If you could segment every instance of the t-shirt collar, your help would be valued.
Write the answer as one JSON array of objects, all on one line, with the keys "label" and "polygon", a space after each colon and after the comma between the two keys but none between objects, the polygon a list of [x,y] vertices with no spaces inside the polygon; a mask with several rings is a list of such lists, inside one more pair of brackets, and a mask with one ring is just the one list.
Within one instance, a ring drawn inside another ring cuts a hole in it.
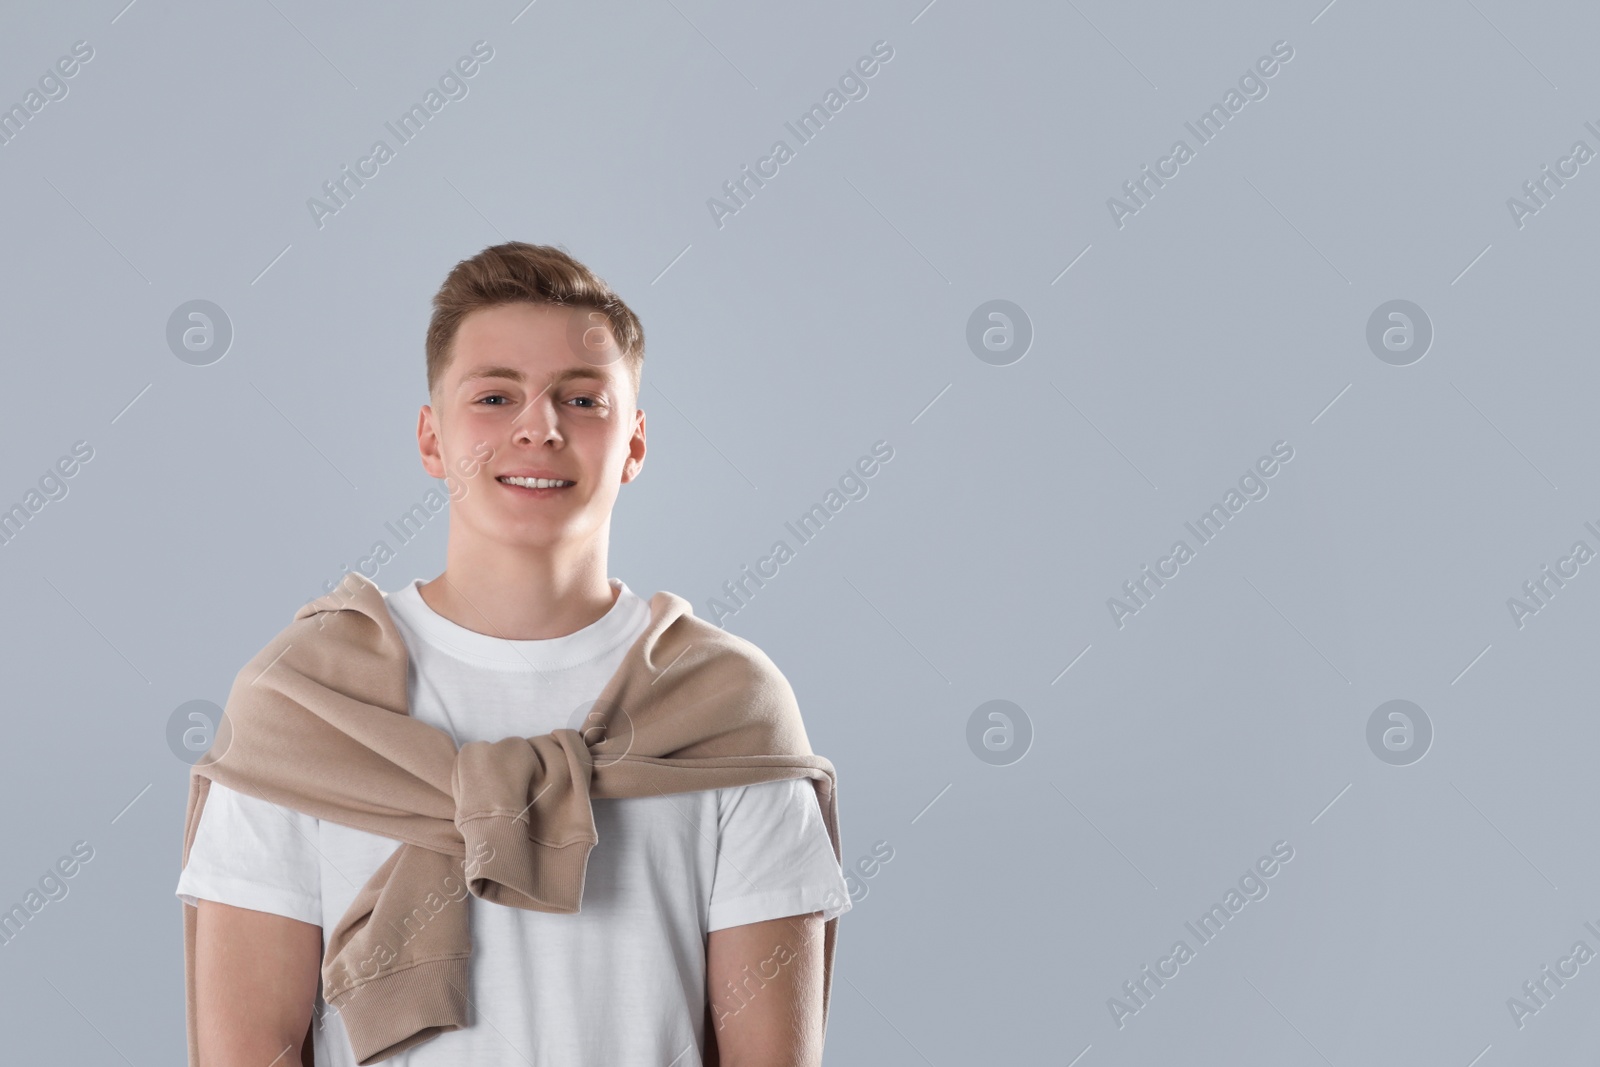
[{"label": "t-shirt collar", "polygon": [[618,578],[607,579],[616,594],[612,605],[602,617],[573,633],[549,639],[521,640],[503,639],[471,630],[435,612],[423,598],[419,588],[425,579],[418,577],[391,593],[383,594],[394,618],[414,634],[442,652],[484,667],[543,671],[564,669],[588,662],[611,651],[637,633],[638,626],[648,617],[649,605]]}]

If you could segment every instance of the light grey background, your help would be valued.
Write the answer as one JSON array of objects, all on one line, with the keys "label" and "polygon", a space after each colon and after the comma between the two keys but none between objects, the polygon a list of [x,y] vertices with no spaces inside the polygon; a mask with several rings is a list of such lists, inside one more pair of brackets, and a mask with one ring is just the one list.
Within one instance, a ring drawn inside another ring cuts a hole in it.
[{"label": "light grey background", "polygon": [[[17,1062],[172,1064],[184,1055],[178,868],[188,769],[167,747],[168,719],[188,700],[221,702],[242,663],[433,487],[415,454],[428,300],[453,263],[506,238],[563,245],[606,278],[643,318],[650,459],[614,515],[611,571],[639,592],[677,591],[700,613],[880,440],[894,458],[731,619],[794,683],[814,747],[838,768],[845,862],[893,847],[842,922],[827,1043],[829,1063],[1540,1065],[1593,1062],[1600,1033],[1600,962],[1590,961],[1519,1027],[1507,1002],[1600,927],[1594,683],[1600,563],[1589,563],[1519,628],[1506,602],[1580,540],[1600,551],[1594,307],[1600,162],[1590,162],[1519,228],[1506,203],[1600,124],[1596,9],[1577,3],[974,4],[538,4],[111,4],[8,6],[0,39],[0,105],[8,107],[80,39],[95,55],[0,153],[5,387],[0,507],[16,505],[80,439],[94,455],[0,552],[4,624],[1,904],[9,908],[80,839],[96,854],[0,953],[0,1013]],[[494,58],[321,229],[305,205],[481,39]],[[1121,629],[1106,606],[1280,440],[1295,457]],[[1120,229],[1108,205],[1279,41],[1295,51],[1253,100]],[[1392,298],[1420,304],[1436,334],[1424,359],[1393,367],[1367,347],[1367,318]],[[1389,699],[1415,701],[1435,730],[1424,759],[1394,767],[1367,745],[1368,717]],[[195,298],[217,303],[235,332],[223,359],[193,367],[167,347],[168,317]],[[1023,359],[995,367],[967,347],[968,318],[994,298],[1020,305],[1035,335]],[[968,745],[968,720],[991,699],[1017,704],[1033,731],[1024,757],[997,767]],[[895,54],[808,145],[785,130],[880,40]],[[1281,840],[1295,853],[1209,945],[1185,930]],[[796,157],[719,228],[706,203],[782,138]],[[1196,955],[1119,1028],[1107,1003],[1182,938]],[[375,575],[386,590],[443,568],[443,515]]]}]

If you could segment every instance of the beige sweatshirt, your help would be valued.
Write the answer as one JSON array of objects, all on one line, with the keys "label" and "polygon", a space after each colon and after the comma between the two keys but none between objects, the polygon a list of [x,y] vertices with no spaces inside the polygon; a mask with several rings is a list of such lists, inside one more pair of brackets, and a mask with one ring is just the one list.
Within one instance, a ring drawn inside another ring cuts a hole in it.
[{"label": "beige sweatshirt", "polygon": [[[806,776],[815,789],[837,860],[841,856],[835,771],[830,761],[812,753],[793,691],[773,662],[755,645],[694,616],[689,602],[665,590],[650,597],[651,620],[602,691],[585,729],[456,746],[448,734],[408,715],[406,647],[377,586],[353,571],[336,591],[312,601],[236,675],[212,748],[191,770],[182,856],[185,866],[211,782],[323,819],[402,842],[326,935],[321,971],[322,997],[341,1014],[358,1064],[368,1065],[467,1024],[471,944],[466,895],[442,892],[462,875],[472,895],[494,904],[557,913],[579,912],[588,855],[598,840],[589,799],[680,793]],[[183,903],[189,1065],[198,1067],[195,943],[197,909]],[[823,1019],[826,1025],[838,917],[825,923]],[[397,951],[390,947],[392,930],[411,935]],[[314,1064],[309,1027],[301,1063]]]}]

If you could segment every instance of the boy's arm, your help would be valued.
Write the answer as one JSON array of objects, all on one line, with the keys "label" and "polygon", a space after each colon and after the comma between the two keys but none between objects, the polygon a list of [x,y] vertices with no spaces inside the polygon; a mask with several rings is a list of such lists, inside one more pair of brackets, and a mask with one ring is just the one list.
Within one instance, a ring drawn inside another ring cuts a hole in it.
[{"label": "boy's arm", "polygon": [[820,1067],[822,1051],[823,912],[815,912],[724,928],[708,933],[707,967],[711,1022],[720,1067]]},{"label": "boy's arm", "polygon": [[322,927],[283,916],[200,899],[198,905],[195,952],[196,1013],[200,1067],[300,1067],[300,1044],[306,1035],[316,995],[322,946]]}]

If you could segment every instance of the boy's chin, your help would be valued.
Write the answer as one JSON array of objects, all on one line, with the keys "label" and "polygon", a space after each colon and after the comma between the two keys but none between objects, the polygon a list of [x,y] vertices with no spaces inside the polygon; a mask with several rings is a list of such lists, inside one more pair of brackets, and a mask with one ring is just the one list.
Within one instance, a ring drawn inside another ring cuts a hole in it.
[{"label": "boy's chin", "polygon": [[522,546],[530,548],[553,548],[583,540],[585,535],[564,517],[561,521],[541,519],[503,519],[494,525],[495,539],[505,544]]}]

